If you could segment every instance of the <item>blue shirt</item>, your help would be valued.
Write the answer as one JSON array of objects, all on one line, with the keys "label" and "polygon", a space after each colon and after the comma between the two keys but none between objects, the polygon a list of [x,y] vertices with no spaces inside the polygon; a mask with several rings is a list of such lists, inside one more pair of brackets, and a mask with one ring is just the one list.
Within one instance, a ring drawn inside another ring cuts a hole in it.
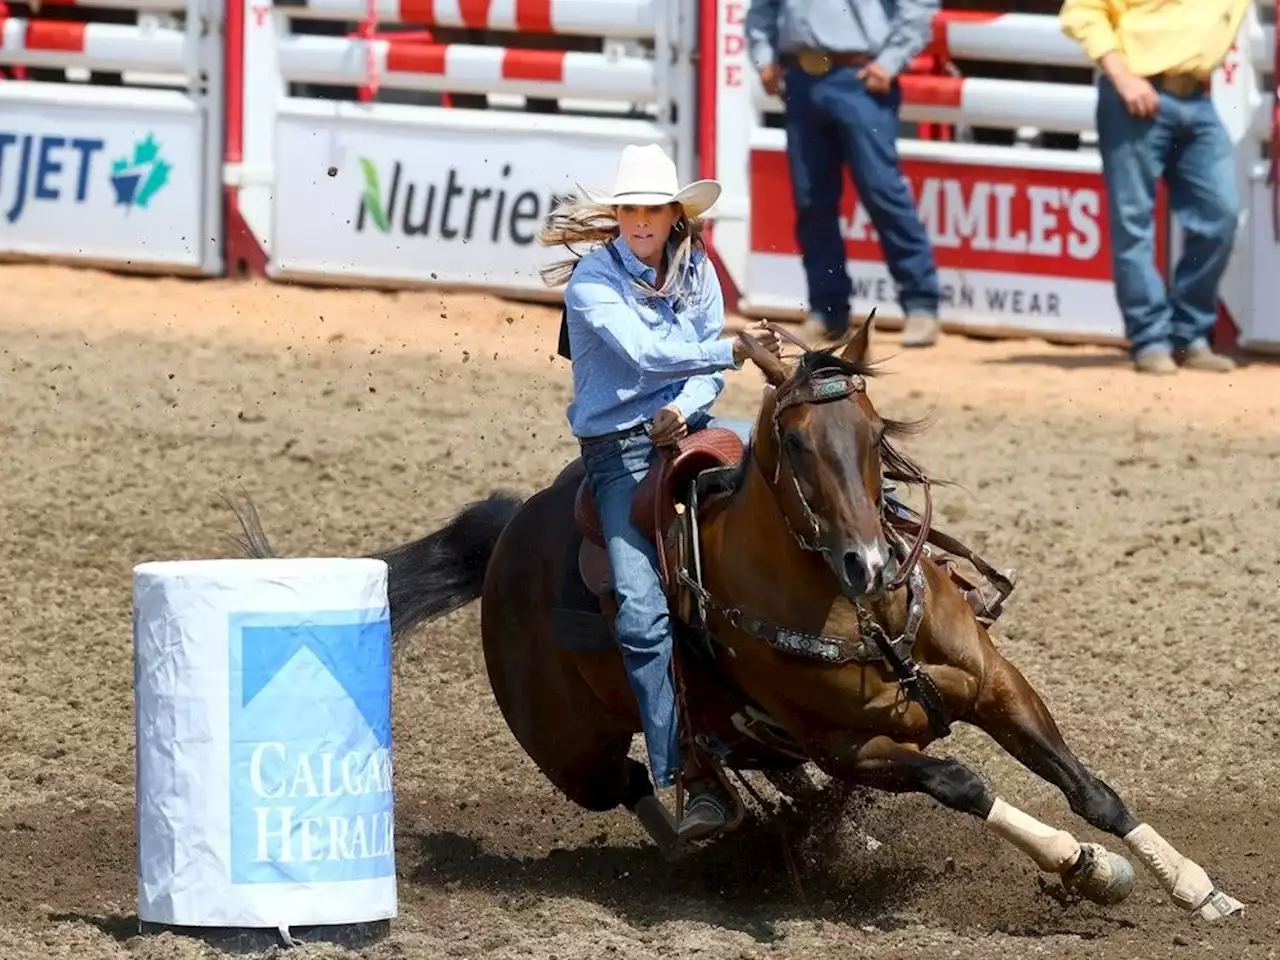
[{"label": "blue shirt", "polygon": [[633,278],[640,278],[652,286],[656,281],[656,271],[639,260],[620,238],[611,242],[623,262],[620,268],[606,248],[600,246],[584,256],[575,267],[564,294],[575,394],[566,411],[573,435],[585,438],[627,429],[652,418],[662,407],[674,404],[685,419],[711,405],[724,387],[723,370],[736,368],[732,339],[722,337],[725,319],[723,294],[716,271],[703,250],[693,251],[689,276],[691,291],[685,298],[647,296],[634,285]]},{"label": "blue shirt", "polygon": [[940,6],[940,0],[751,0],[745,24],[752,59],[757,70],[777,60],[780,53],[793,53],[805,48],[833,52],[853,52],[869,54],[892,75],[897,75],[929,42],[932,18]]}]

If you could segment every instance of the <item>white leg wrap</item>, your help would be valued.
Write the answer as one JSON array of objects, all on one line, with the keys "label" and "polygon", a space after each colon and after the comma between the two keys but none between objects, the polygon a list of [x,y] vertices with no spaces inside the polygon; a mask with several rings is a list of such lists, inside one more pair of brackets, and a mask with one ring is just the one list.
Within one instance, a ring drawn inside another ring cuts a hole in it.
[{"label": "white leg wrap", "polygon": [[1064,831],[1053,828],[997,798],[985,822],[987,828],[1020,849],[1033,859],[1044,872],[1059,873],[1077,859],[1080,853],[1080,845],[1076,839]]},{"label": "white leg wrap", "polygon": [[1226,895],[1216,891],[1205,871],[1198,864],[1179,853],[1151,827],[1144,823],[1123,838],[1134,853],[1158,878],[1175,903],[1184,910],[1199,911],[1204,919],[1213,920],[1240,911],[1243,905]]}]

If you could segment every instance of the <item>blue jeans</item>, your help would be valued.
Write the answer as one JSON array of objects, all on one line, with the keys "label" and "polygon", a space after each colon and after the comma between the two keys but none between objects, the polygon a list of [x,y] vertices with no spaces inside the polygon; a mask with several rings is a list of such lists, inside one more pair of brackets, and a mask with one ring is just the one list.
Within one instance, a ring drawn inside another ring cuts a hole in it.
[{"label": "blue jeans", "polygon": [[[583,442],[582,454],[606,544],[619,606],[615,628],[625,667],[639,708],[652,776],[658,787],[670,787],[683,762],[678,733],[675,696],[670,667],[672,642],[667,600],[661,584],[655,546],[636,529],[630,517],[635,492],[652,465],[656,451],[646,435],[640,434],[623,439],[607,439]],[[711,426],[730,428],[748,443],[752,424],[712,417],[705,412],[689,417],[690,433]]]},{"label": "blue jeans", "polygon": [[794,66],[785,75],[785,119],[788,160],[796,215],[795,229],[807,281],[810,311],[823,317],[830,328],[838,332],[847,327],[852,291],[839,219],[842,188],[841,163],[847,161],[855,189],[878,234],[885,261],[898,289],[901,310],[937,315],[939,282],[931,244],[900,171],[897,144],[901,92],[896,82],[886,96],[869,93],[854,67],[837,67],[819,79]]},{"label": "blue jeans", "polygon": [[[1206,345],[1216,317],[1218,287],[1232,251],[1240,208],[1231,142],[1207,94],[1182,99],[1160,91],[1158,112],[1154,118],[1133,117],[1106,75],[1099,78],[1096,120],[1105,179],[1115,287],[1133,357],[1156,350]],[[1166,180],[1171,207],[1183,228],[1183,255],[1175,267],[1168,292],[1156,267],[1154,218],[1156,183],[1161,174]]]}]

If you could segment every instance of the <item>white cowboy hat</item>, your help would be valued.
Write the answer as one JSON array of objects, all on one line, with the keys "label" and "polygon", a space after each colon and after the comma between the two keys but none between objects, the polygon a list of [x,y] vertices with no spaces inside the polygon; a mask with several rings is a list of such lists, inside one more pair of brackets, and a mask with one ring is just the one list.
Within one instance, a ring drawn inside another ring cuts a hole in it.
[{"label": "white cowboy hat", "polygon": [[675,163],[658,144],[633,145],[624,148],[619,159],[612,191],[604,196],[582,187],[584,193],[594,202],[606,205],[660,205],[675,201],[681,203],[687,216],[692,219],[699,217],[717,201],[721,192],[721,185],[713,179],[701,179],[680,188]]}]

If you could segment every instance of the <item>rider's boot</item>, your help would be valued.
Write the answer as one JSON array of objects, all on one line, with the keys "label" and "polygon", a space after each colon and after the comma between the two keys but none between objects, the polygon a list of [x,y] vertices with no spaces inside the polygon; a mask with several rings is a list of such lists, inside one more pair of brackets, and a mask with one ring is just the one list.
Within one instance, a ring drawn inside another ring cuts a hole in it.
[{"label": "rider's boot", "polygon": [[677,831],[682,840],[691,842],[710,838],[725,829],[731,819],[731,808],[718,778],[704,767],[696,755],[696,751],[690,751],[686,760],[682,778],[688,798]]}]

